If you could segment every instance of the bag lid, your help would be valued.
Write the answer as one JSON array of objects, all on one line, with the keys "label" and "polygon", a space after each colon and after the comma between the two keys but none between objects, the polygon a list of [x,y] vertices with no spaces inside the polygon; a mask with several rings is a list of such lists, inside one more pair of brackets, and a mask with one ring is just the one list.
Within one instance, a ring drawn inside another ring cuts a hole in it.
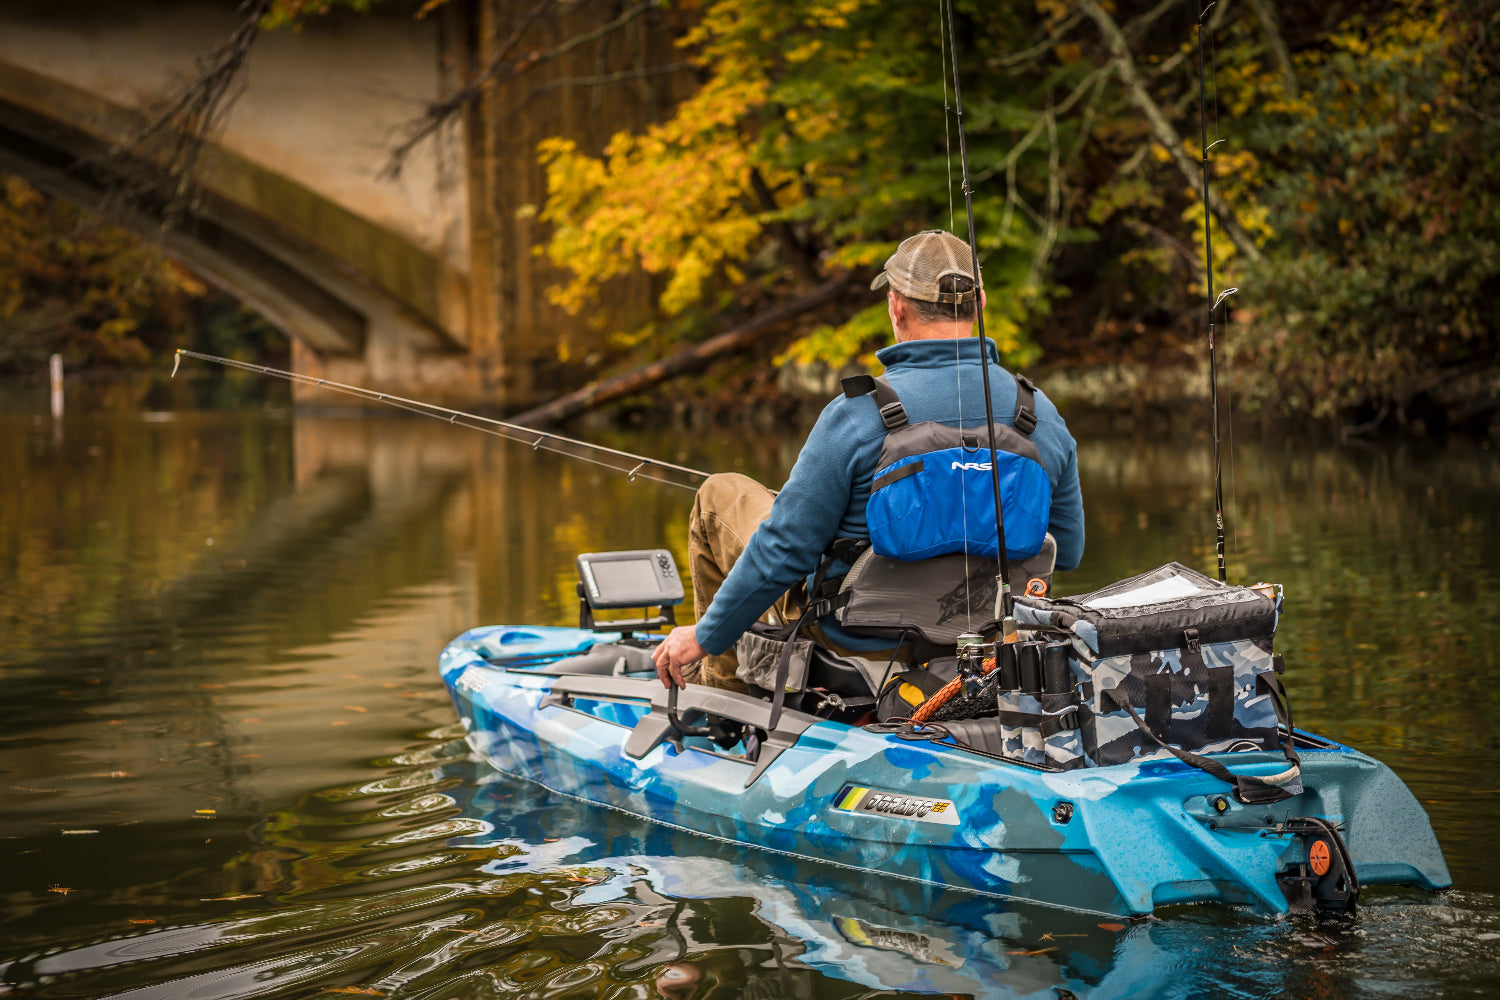
[{"label": "bag lid", "polygon": [[1173,562],[1080,596],[1053,599],[1019,596],[1014,599],[1017,622],[1023,626],[1071,632],[1096,655],[1109,656],[1184,647],[1190,640],[1206,643],[1273,637],[1280,603],[1252,589],[1222,583],[1188,567]]}]

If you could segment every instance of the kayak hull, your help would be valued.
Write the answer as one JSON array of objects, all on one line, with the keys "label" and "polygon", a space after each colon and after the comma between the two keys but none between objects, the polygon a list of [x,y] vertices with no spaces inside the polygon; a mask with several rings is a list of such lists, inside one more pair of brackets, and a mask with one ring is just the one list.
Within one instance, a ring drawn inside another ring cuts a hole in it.
[{"label": "kayak hull", "polygon": [[[1280,915],[1289,908],[1276,876],[1308,861],[1302,839],[1277,827],[1299,815],[1328,819],[1341,829],[1360,883],[1446,888],[1451,880],[1427,817],[1408,789],[1384,764],[1345,746],[1311,737],[1302,752],[1303,793],[1266,807],[1236,802],[1226,784],[1173,758],[1054,773],[944,742],[914,741],[789,712],[754,762],[702,739],[670,739],[665,691],[653,676],[572,674],[566,668],[581,655],[620,636],[562,628],[495,626],[466,631],[444,650],[440,668],[473,748],[499,770],[531,779],[556,792],[706,836],[871,873],[1115,916],[1140,916],[1172,903],[1220,902]],[[1238,773],[1272,775],[1287,766],[1280,754],[1251,751],[1216,756]],[[715,691],[711,708],[722,714],[765,712],[763,701]]]}]

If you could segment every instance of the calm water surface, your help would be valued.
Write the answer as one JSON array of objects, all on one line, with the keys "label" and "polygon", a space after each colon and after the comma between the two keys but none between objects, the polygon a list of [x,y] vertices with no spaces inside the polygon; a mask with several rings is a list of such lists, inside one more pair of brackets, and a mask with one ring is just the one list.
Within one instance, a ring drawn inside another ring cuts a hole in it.
[{"label": "calm water surface", "polygon": [[[1281,581],[1288,597],[1280,639],[1299,724],[1355,744],[1393,765],[1429,809],[1458,887],[1446,895],[1370,890],[1352,930],[1262,920],[1220,907],[1182,908],[1133,925],[892,884],[737,849],[557,797],[472,760],[435,670],[442,644],[473,624],[575,622],[573,556],[580,551],[667,546],[684,562],[689,492],[637,482],[436,422],[293,414],[274,400],[215,410],[183,397],[76,400],[60,425],[47,418],[45,394],[20,391],[0,405],[0,997],[50,998],[477,997],[892,997],[937,993],[979,997],[1419,997],[1500,996],[1500,693],[1500,468],[1481,444],[1335,446],[1239,433],[1229,476],[1231,579]],[[1079,452],[1090,534],[1084,565],[1058,585],[1076,593],[1173,559],[1211,567],[1210,456],[1201,437],[1111,432],[1089,435]],[[686,464],[778,479],[795,455],[800,429],[584,435]]]}]

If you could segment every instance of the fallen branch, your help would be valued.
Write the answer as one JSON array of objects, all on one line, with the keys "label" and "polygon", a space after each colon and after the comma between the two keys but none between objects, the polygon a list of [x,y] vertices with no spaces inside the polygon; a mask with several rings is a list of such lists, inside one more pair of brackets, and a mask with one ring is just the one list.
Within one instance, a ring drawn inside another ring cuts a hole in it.
[{"label": "fallen branch", "polygon": [[849,287],[849,279],[842,276],[828,281],[802,296],[772,308],[715,337],[633,371],[590,384],[581,389],[511,418],[510,423],[534,427],[557,422],[607,402],[656,385],[676,376],[702,367],[715,358],[749,346],[770,329],[831,301]]}]

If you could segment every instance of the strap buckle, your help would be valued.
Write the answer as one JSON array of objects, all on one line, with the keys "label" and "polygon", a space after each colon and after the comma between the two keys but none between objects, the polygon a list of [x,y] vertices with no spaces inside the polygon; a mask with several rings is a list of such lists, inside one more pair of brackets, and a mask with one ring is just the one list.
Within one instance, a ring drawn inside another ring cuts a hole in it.
[{"label": "strap buckle", "polygon": [[908,418],[902,404],[897,400],[881,406],[879,410],[883,424],[889,430],[895,430],[907,424]]}]

